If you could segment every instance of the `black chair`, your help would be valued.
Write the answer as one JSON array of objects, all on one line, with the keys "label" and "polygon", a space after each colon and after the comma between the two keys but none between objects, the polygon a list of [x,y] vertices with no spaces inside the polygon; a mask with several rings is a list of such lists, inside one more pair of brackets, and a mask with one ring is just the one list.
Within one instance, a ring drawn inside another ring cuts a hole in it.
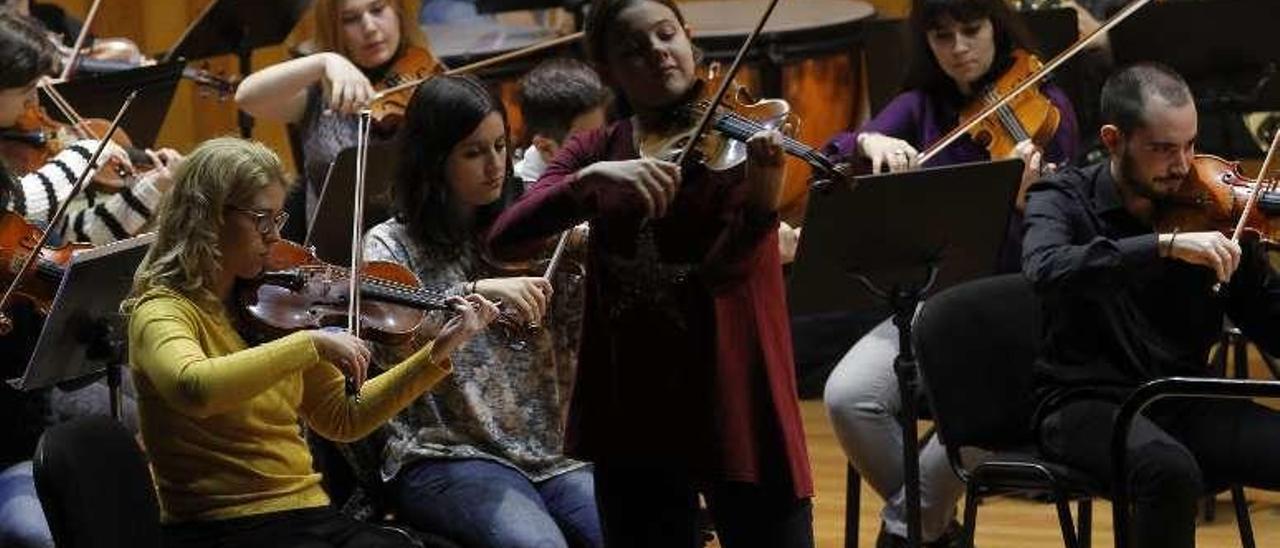
[{"label": "black chair", "polygon": [[146,459],[131,433],[116,421],[105,415],[80,418],[54,426],[43,433],[36,450],[33,465],[36,488],[54,539],[58,546],[66,548],[159,547],[161,543],[158,502]]},{"label": "black chair", "polygon": [[[973,281],[945,290],[930,298],[917,319],[914,332],[923,385],[935,417],[935,426],[945,443],[952,466],[967,485],[964,523],[966,539],[971,546],[979,502],[982,497],[1021,492],[1050,500],[1056,507],[1065,547],[1071,548],[1091,546],[1092,497],[1102,497],[1114,500],[1117,547],[1127,546],[1129,504],[1123,481],[1113,493],[1099,479],[1046,459],[1039,451],[1032,429],[1032,364],[1039,350],[1041,320],[1040,304],[1029,283],[1019,273]],[[1134,417],[1150,402],[1165,397],[1252,397],[1280,394],[1280,383],[1177,378],[1156,380],[1141,387],[1124,405],[1114,430],[1121,450]],[[1242,487],[1231,487],[1243,546],[1253,548],[1253,534]],[[988,459],[970,469],[960,461],[960,448],[975,447],[994,452]],[[1116,477],[1125,477],[1124,451],[1113,451]],[[1077,520],[1073,523],[1070,502],[1078,501]]]}]

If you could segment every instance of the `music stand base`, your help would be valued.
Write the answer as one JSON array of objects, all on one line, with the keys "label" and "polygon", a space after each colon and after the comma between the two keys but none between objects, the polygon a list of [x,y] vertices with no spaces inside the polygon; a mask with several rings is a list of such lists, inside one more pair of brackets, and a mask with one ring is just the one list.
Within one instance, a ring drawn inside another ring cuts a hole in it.
[{"label": "music stand base", "polygon": [[864,276],[858,276],[859,281],[872,293],[886,301],[893,308],[893,322],[899,333],[899,351],[894,362],[894,370],[897,377],[901,408],[899,419],[903,432],[903,465],[906,512],[907,546],[911,548],[919,548],[922,543],[918,436],[916,398],[918,379],[918,366],[912,342],[912,324],[918,307],[937,279],[938,267],[935,261],[924,266],[925,274],[923,283],[894,284],[886,293]]}]

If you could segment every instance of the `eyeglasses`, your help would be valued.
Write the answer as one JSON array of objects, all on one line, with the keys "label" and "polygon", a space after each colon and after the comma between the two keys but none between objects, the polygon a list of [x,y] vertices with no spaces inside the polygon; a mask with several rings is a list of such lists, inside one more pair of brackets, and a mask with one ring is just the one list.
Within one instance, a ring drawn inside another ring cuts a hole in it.
[{"label": "eyeglasses", "polygon": [[282,229],[289,217],[288,212],[284,211],[272,212],[229,205],[225,208],[235,211],[243,213],[252,217],[255,223],[255,228],[261,235],[266,236],[270,234],[274,231],[277,232]]}]

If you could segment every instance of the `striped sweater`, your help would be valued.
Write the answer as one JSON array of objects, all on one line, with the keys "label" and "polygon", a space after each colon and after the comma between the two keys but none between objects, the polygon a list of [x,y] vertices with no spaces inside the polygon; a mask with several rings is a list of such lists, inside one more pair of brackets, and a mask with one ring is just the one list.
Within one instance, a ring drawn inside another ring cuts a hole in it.
[{"label": "striped sweater", "polygon": [[[129,237],[137,233],[150,219],[162,195],[152,179],[144,177],[130,187],[108,195],[87,187],[71,204],[67,218],[56,227],[55,233],[64,241],[86,242],[98,245]],[[55,213],[58,203],[69,195],[77,179],[86,167],[97,142],[84,139],[65,148],[42,167],[11,182],[10,191],[0,198],[0,207],[13,211],[34,222],[47,224]]]}]

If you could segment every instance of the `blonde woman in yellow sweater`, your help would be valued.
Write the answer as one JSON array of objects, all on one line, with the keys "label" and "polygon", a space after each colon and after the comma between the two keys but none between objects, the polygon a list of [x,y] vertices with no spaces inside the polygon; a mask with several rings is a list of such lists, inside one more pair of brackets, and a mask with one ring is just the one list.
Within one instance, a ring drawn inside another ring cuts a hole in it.
[{"label": "blonde woman in yellow sweater", "polygon": [[263,145],[231,137],[208,141],[195,150],[177,172],[174,187],[161,208],[156,240],[135,276],[133,292],[122,308],[129,316],[130,361],[135,370],[141,428],[158,485],[166,547],[211,546],[334,547],[401,546],[401,536],[348,518],[331,509],[299,427],[304,422],[318,434],[340,441],[357,440],[394,415],[450,372],[448,354],[485,327],[497,313],[495,305],[476,295],[451,300],[459,314],[443,326],[435,339],[394,367],[363,386],[359,403],[344,394],[344,375],[363,382],[370,353],[362,341],[341,332],[303,331],[252,348],[238,333],[230,309],[236,280],[260,275],[268,248],[288,216],[281,211],[290,185],[277,156]]}]

